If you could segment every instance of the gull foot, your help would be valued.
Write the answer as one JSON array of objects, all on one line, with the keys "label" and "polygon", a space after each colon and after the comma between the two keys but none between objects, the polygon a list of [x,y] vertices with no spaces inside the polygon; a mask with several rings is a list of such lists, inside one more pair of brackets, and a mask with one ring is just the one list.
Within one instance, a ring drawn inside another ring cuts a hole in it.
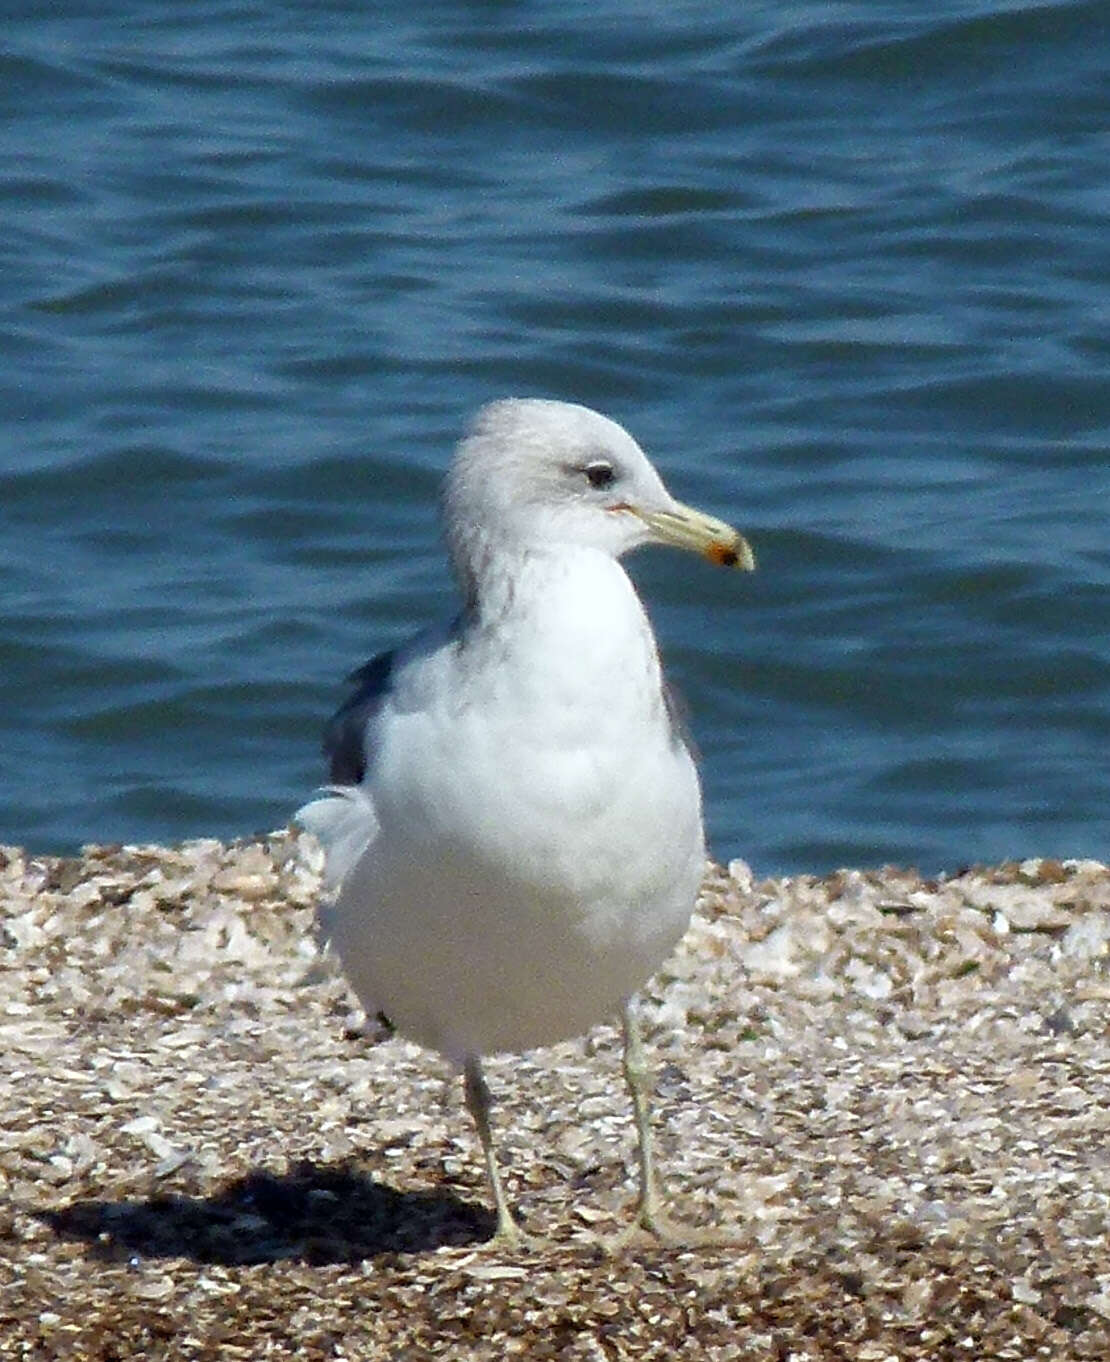
[{"label": "gull foot", "polygon": [[512,1227],[499,1227],[489,1239],[479,1246],[484,1250],[500,1253],[507,1257],[526,1255],[567,1247],[554,1237],[522,1230],[514,1221]]},{"label": "gull foot", "polygon": [[730,1230],[698,1226],[675,1221],[656,1208],[640,1208],[631,1224],[618,1234],[601,1242],[601,1247],[606,1256],[614,1256],[629,1248],[642,1244],[653,1244],[661,1248],[680,1249],[713,1249],[746,1246],[750,1241]]},{"label": "gull foot", "polygon": [[501,1252],[508,1256],[535,1252],[556,1246],[556,1241],[547,1235],[523,1228],[506,1206],[504,1214],[498,1214],[496,1227],[492,1235],[480,1245],[481,1248]]},{"label": "gull foot", "polygon": [[484,1243],[483,1247],[510,1253],[518,1252],[526,1245],[527,1239],[517,1227],[514,1226],[510,1229],[498,1228],[492,1236]]},{"label": "gull foot", "polygon": [[486,1243],[487,1247],[502,1249],[510,1252],[519,1250],[526,1241],[526,1236],[514,1217],[502,1203],[498,1208],[497,1225],[494,1233]]}]

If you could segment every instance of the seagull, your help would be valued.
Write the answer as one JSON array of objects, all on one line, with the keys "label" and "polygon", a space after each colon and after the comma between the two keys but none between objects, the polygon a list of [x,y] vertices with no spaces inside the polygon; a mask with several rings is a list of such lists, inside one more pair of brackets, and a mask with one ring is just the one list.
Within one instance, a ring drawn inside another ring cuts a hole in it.
[{"label": "seagull", "polygon": [[367,1015],[384,1014],[400,1033],[445,1056],[462,1071],[466,1104],[477,1129],[497,1219],[495,1239],[513,1246],[521,1237],[498,1170],[482,1056],[525,1050],[574,1037],[618,1013],[623,1021],[623,1067],[637,1128],[639,1176],[636,1227],[663,1234],[662,1201],[653,1158],[647,1069],[633,997],[671,952],[688,927],[706,863],[699,776],[645,610],[619,559],[641,545],[662,544],[693,551],[722,567],[753,569],[753,551],[737,529],[675,500],[635,440],[617,422],[578,404],[530,398],[493,401],[478,412],[447,470],[442,506],[446,542],[462,605],[455,617],[374,658],[349,677],[355,688],[324,731],[331,783],[295,817],[323,845],[329,901],[321,925]]}]

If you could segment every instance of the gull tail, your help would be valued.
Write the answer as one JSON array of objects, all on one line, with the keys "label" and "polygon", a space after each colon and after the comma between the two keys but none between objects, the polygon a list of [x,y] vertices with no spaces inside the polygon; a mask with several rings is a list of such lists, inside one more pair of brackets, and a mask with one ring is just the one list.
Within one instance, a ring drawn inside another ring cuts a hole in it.
[{"label": "gull tail", "polygon": [[319,797],[302,806],[294,815],[294,822],[318,839],[325,852],[324,881],[329,892],[338,890],[377,834],[379,825],[371,798],[360,786],[350,785],[323,786]]}]

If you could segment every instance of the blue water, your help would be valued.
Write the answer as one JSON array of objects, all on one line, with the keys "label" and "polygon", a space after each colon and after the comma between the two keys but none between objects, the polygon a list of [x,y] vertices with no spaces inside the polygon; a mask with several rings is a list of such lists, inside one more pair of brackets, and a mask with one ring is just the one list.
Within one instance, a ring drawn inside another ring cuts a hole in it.
[{"label": "blue water", "polygon": [[631,428],[681,497],[736,521],[755,543],[761,572],[741,579],[679,555],[645,554],[631,564],[690,706],[703,758],[712,847],[766,872],[903,861],[930,870],[1017,855],[1110,856],[1110,81],[1110,9],[1103,1],[699,5],[386,3],[10,2],[0,39],[0,838],[46,852],[101,841],[240,835],[281,824],[323,775],[317,739],[347,670],[453,606],[437,538],[433,497],[454,437],[477,404],[501,394],[553,395],[599,407]]}]

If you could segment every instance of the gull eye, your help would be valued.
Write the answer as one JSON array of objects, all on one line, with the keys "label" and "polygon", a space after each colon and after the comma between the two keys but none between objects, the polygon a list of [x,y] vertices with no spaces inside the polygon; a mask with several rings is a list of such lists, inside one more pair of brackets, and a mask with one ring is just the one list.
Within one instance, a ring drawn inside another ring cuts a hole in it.
[{"label": "gull eye", "polygon": [[595,460],[584,466],[582,470],[592,488],[601,490],[608,487],[615,481],[616,475],[613,465],[603,460]]}]

